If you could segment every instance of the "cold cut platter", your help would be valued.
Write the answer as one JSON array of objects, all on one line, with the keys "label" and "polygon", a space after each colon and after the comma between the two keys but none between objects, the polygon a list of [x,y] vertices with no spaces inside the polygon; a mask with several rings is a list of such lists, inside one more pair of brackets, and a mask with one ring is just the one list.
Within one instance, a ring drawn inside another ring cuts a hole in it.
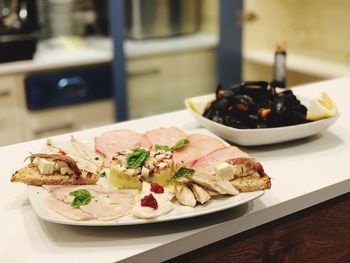
[{"label": "cold cut platter", "polygon": [[74,137],[58,142],[48,140],[41,153],[33,153],[28,156],[29,164],[15,172],[11,178],[12,182],[28,183],[28,193],[30,202],[37,215],[45,221],[70,225],[101,226],[146,224],[194,217],[229,209],[256,199],[271,187],[270,177],[265,173],[262,164],[238,148],[228,144],[207,130],[201,129],[186,132],[174,127],[149,130],[144,133],[123,129],[118,129],[106,132],[89,140],[80,141]]}]

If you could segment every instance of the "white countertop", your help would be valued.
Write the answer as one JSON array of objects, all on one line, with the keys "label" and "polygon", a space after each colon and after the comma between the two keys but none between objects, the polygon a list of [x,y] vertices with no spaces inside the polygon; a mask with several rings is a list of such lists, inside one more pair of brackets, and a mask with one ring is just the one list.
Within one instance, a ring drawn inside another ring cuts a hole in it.
[{"label": "white countertop", "polygon": [[[61,68],[83,66],[95,64],[112,62],[113,54],[112,40],[109,38],[90,38],[85,40],[85,47],[77,48],[64,49],[56,46],[55,48],[50,47],[44,43],[40,44],[33,60],[19,61],[7,63],[0,63],[0,75],[19,73],[24,73],[36,71],[44,71]],[[124,46],[126,57],[131,59],[159,54],[179,52],[189,51],[208,48],[215,48],[218,43],[218,39],[215,35],[203,33],[198,34],[167,38],[137,41],[133,40],[126,40]]]},{"label": "white countertop", "polygon": [[[23,164],[23,160],[28,153],[40,150],[45,140],[32,141],[0,148],[1,163],[0,168],[0,213],[1,236],[0,257],[4,262],[111,262],[123,260],[127,262],[154,262],[168,259],[295,212],[348,192],[350,188],[350,174],[346,167],[350,157],[350,108],[349,104],[350,92],[350,79],[341,79],[303,87],[296,90],[297,93],[305,93],[318,95],[321,91],[326,91],[335,101],[341,114],[337,122],[326,131],[312,137],[288,143],[267,146],[243,148],[260,161],[272,179],[272,188],[261,197],[247,204],[226,211],[191,219],[147,225],[116,227],[85,227],[67,226],[44,222],[37,217],[29,204],[25,185],[10,183],[10,175]],[[177,126],[185,130],[199,128],[187,111],[180,111],[138,120],[116,124],[95,129],[75,133],[76,137],[82,139],[97,135],[109,129],[124,127],[141,131],[162,126]],[[69,135],[58,136],[58,140],[68,139]]]}]

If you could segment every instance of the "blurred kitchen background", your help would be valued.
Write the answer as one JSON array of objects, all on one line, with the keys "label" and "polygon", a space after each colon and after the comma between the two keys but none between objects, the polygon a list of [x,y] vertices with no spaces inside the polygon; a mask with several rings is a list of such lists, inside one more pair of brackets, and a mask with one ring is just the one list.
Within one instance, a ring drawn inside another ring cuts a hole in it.
[{"label": "blurred kitchen background", "polygon": [[350,76],[350,17],[348,13],[350,2],[345,0],[324,1],[320,0],[307,1],[299,0],[220,0],[43,0],[0,0],[0,145],[4,145],[108,124],[129,119],[133,119],[183,109],[185,98],[214,92],[219,82],[227,88],[243,80],[272,80],[272,68],[276,43],[282,40],[287,44],[287,87],[337,77]]}]

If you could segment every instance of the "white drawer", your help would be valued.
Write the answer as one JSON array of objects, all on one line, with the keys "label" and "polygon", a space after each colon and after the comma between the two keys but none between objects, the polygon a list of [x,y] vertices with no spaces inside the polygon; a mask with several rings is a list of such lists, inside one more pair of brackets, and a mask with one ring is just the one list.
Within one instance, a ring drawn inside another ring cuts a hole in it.
[{"label": "white drawer", "polygon": [[27,139],[41,138],[85,129],[113,123],[114,121],[114,105],[112,100],[81,104],[79,105],[60,107],[60,108],[28,112],[27,123],[28,130],[26,135]]},{"label": "white drawer", "polygon": [[8,145],[11,144],[19,142],[21,139],[21,132],[18,119],[17,116],[18,116],[16,111],[14,110],[10,110],[12,111],[1,111],[0,114],[0,146]]},{"label": "white drawer", "polygon": [[16,81],[15,77],[10,76],[6,76],[4,77],[0,77],[0,107],[1,111],[7,110],[9,109],[16,108],[17,104],[16,91]]}]

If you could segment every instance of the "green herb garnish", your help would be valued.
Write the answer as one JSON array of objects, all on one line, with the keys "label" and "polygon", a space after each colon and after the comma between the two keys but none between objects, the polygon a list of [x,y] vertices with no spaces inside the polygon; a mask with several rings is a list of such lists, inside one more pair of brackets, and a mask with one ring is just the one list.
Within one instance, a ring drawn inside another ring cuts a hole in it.
[{"label": "green herb garnish", "polygon": [[80,189],[69,193],[70,196],[74,196],[75,197],[71,204],[71,207],[75,208],[79,208],[81,205],[85,205],[89,203],[93,197],[94,196],[91,196],[90,192],[85,189]]},{"label": "green herb garnish", "polygon": [[135,148],[132,153],[128,154],[126,158],[128,167],[133,168],[135,168],[134,169],[142,166],[146,159],[150,154],[150,152],[145,150],[146,149],[139,148]]},{"label": "green herb garnish", "polygon": [[106,176],[106,172],[104,171],[100,173],[100,177],[105,177]]},{"label": "green herb garnish", "polygon": [[183,147],[189,143],[189,140],[187,139],[182,139],[178,141],[174,146],[170,148],[169,146],[165,146],[156,144],[155,146],[155,150],[156,150],[172,151],[173,152]]},{"label": "green herb garnish", "polygon": [[156,144],[155,146],[155,150],[158,150],[171,151],[171,148],[167,146],[160,145]]},{"label": "green herb garnish", "polygon": [[189,140],[187,139],[182,139],[178,141],[171,149],[173,151],[175,151],[183,147],[188,144],[189,144]]},{"label": "green herb garnish", "polygon": [[172,176],[172,179],[177,179],[181,177],[192,176],[194,174],[195,170],[190,168],[182,167]]}]

